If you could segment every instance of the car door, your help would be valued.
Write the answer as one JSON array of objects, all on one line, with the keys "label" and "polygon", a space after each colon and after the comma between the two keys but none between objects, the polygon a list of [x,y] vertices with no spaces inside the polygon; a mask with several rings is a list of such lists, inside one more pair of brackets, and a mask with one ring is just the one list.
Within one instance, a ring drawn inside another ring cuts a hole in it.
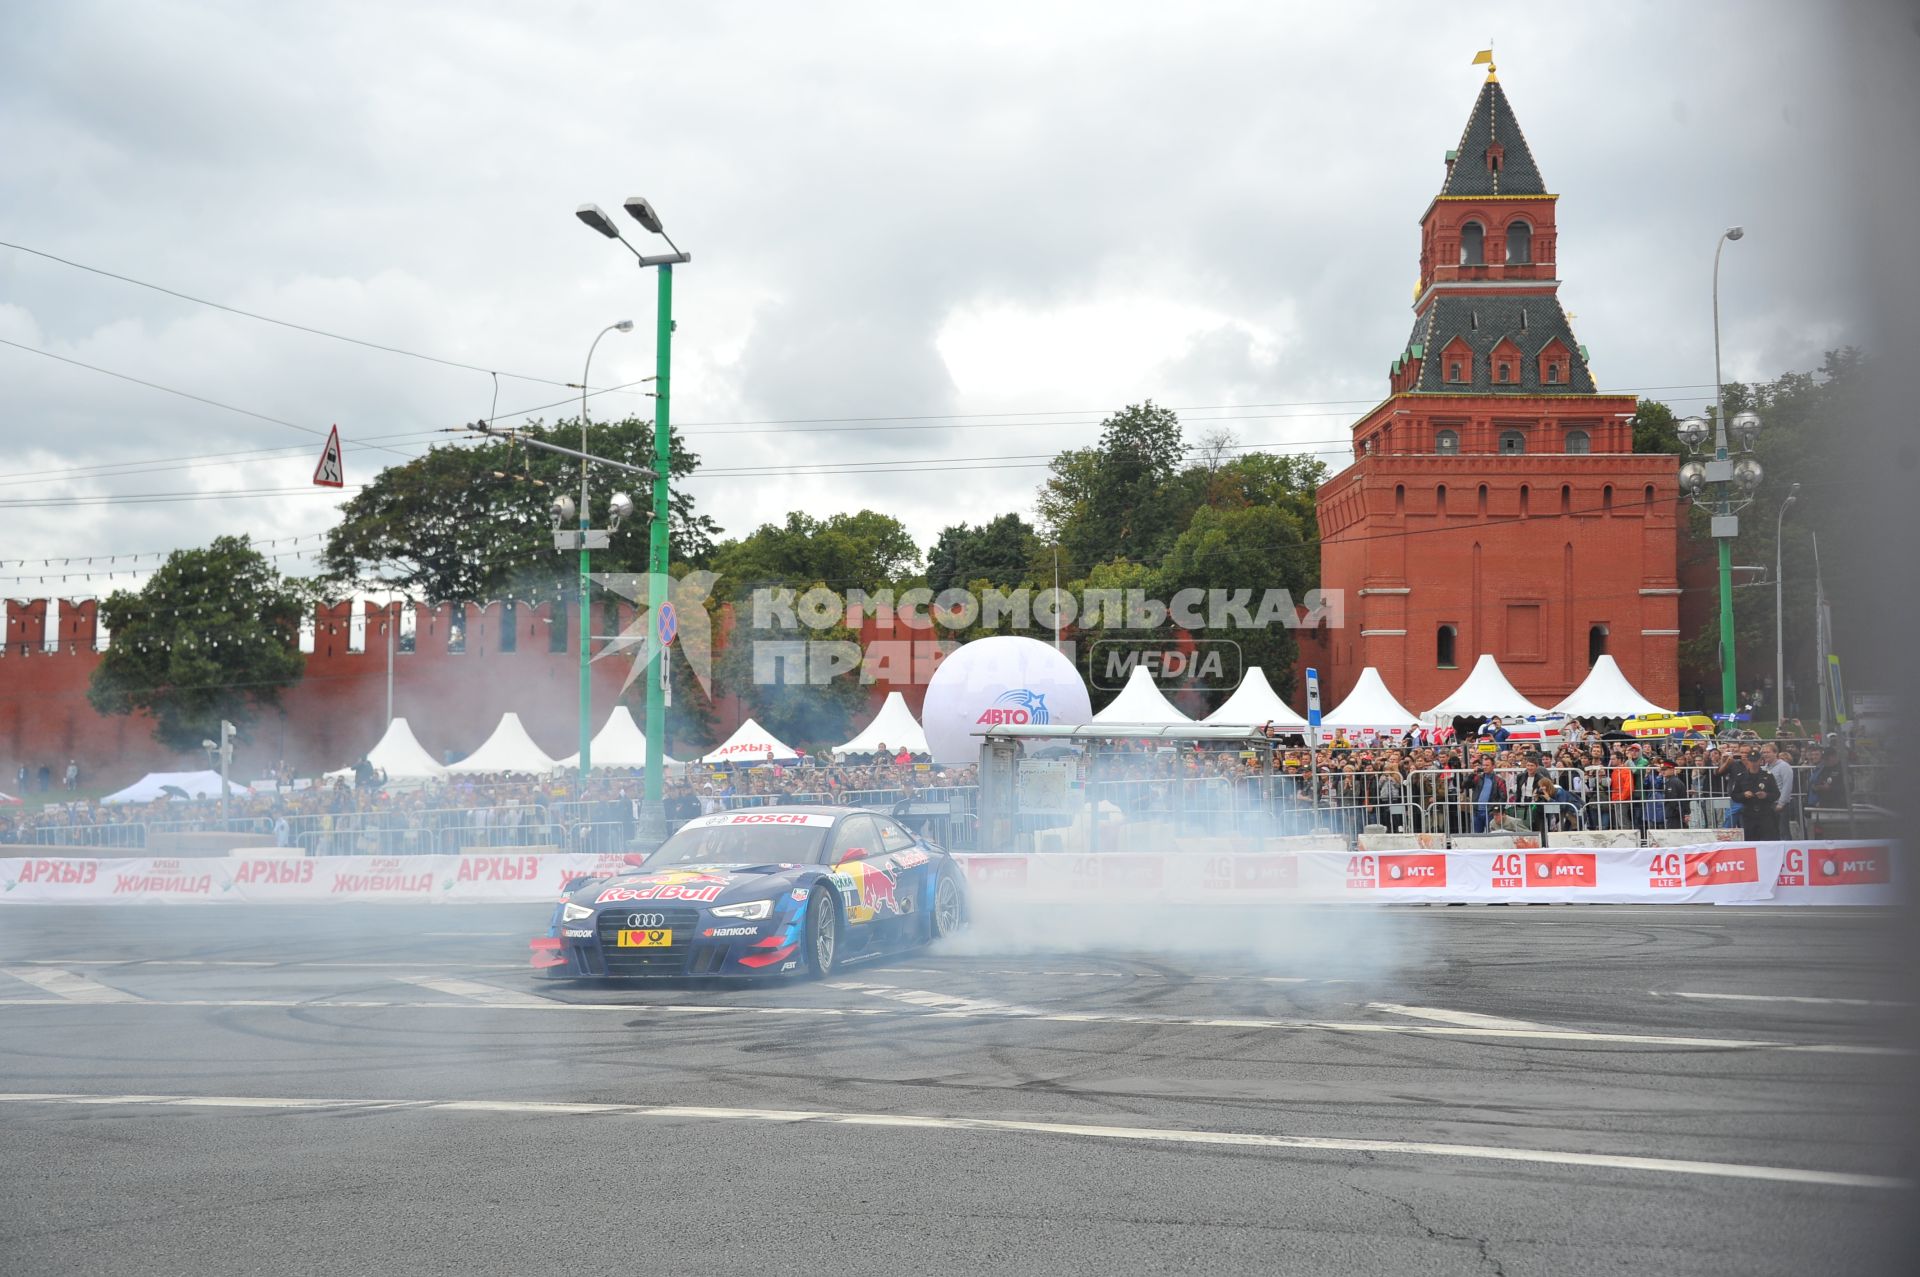
[{"label": "car door", "polygon": [[863,927],[892,917],[892,879],[883,872],[883,857],[879,832],[870,814],[855,814],[844,819],[835,827],[828,855],[835,884],[842,896],[844,917],[850,926]]}]

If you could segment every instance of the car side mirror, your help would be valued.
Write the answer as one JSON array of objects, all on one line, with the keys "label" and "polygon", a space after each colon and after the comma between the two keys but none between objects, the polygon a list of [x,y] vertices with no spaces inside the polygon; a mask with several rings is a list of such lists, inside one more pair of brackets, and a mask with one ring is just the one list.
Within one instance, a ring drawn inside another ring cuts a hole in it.
[{"label": "car side mirror", "polygon": [[867,859],[869,853],[864,847],[855,847],[847,850],[840,856],[838,863],[846,863],[850,861]]}]

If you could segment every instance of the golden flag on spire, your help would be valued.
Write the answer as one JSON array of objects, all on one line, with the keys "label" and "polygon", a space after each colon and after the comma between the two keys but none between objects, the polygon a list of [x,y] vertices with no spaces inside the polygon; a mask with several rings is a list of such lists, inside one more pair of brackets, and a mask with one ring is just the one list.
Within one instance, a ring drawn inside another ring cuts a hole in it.
[{"label": "golden flag on spire", "polygon": [[1492,64],[1493,52],[1491,48],[1487,48],[1477,52],[1472,61],[1472,65]]}]

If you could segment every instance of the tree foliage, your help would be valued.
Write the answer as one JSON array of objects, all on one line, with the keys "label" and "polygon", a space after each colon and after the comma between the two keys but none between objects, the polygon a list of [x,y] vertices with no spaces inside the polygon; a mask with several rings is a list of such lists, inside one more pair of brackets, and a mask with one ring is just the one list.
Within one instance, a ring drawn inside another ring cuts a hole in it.
[{"label": "tree foliage", "polygon": [[[477,445],[439,447],[405,464],[386,468],[344,505],[341,520],[330,530],[323,560],[329,576],[338,582],[394,588],[430,601],[480,601],[511,595],[536,599],[564,596],[572,587],[571,559],[553,547],[549,505],[559,494],[579,499],[579,463],[564,456],[490,439]],[[610,548],[593,554],[595,571],[646,571],[652,485],[641,477],[602,468],[590,472],[594,525],[605,526],[606,502],[613,491],[625,490],[634,498],[637,513],[612,534]],[[682,482],[701,464],[676,431],[671,434],[670,534],[673,559],[704,564],[720,528],[696,510],[693,496]],[[651,465],[653,423],[632,418],[587,427],[587,452],[636,465]],[[527,427],[527,436],[578,449],[581,431],[577,419]]]},{"label": "tree foliage", "polygon": [[936,593],[977,580],[987,580],[1002,588],[1010,588],[1028,579],[1032,566],[1044,545],[1032,526],[1015,513],[1008,512],[976,527],[963,523],[946,527],[927,555],[927,585]]},{"label": "tree foliage", "polygon": [[277,703],[280,692],[300,680],[306,663],[297,643],[303,608],[303,592],[283,579],[245,537],[218,537],[207,548],[175,551],[138,591],[116,591],[101,606],[101,617],[112,639],[91,677],[87,698],[97,712],[119,716],[145,710],[155,719],[154,739],[179,752],[197,749],[202,739],[217,739],[222,718],[244,731],[262,709]]},{"label": "tree foliage", "polygon": [[711,554],[711,564],[728,590],[741,584],[776,583],[800,589],[817,582],[842,590],[850,586],[873,588],[890,583],[912,572],[918,565],[918,547],[902,523],[894,517],[865,509],[820,519],[801,511],[789,512],[783,524],[766,523],[742,539],[721,544]]}]

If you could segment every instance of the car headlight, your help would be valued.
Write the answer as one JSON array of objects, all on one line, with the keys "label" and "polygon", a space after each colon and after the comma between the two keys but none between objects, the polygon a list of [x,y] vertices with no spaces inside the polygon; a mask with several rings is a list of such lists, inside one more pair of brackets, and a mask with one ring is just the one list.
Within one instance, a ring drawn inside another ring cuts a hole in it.
[{"label": "car headlight", "polygon": [[583,921],[592,917],[594,910],[590,907],[569,903],[563,908],[562,921],[568,923]]},{"label": "car headlight", "polygon": [[710,911],[714,916],[719,917],[748,920],[756,920],[768,918],[773,904],[769,899],[744,903],[717,907]]}]

